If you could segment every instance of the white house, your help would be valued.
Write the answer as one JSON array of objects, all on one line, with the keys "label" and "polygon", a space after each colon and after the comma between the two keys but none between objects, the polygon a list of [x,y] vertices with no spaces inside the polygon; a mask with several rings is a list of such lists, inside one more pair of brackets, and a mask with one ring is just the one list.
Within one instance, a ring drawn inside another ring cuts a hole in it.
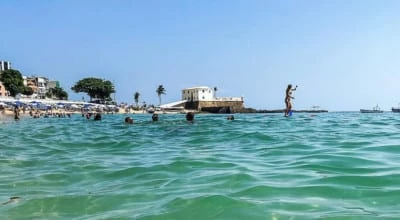
[{"label": "white house", "polygon": [[47,78],[43,77],[39,77],[35,76],[29,77],[23,76],[24,81],[24,85],[32,88],[34,92],[33,96],[36,97],[43,99],[47,98],[46,97],[46,92],[47,92],[49,88],[48,87],[49,80]]},{"label": "white house", "polygon": [[197,87],[187,88],[182,90],[182,101],[195,101],[193,102],[200,101],[239,101],[243,102],[243,97],[216,97],[214,89],[204,86],[199,86],[201,87]]},{"label": "white house", "polygon": [[11,63],[7,61],[0,61],[0,71],[3,71],[11,69]]},{"label": "white house", "polygon": [[211,101],[215,100],[214,89],[204,86],[199,86],[201,87],[197,87],[187,88],[182,90],[182,100],[191,101]]}]

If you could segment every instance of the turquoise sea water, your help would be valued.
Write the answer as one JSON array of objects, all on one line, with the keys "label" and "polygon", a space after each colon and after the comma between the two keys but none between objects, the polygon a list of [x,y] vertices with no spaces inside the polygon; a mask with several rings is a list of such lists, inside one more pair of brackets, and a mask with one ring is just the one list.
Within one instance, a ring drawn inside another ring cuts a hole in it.
[{"label": "turquoise sea water", "polygon": [[[4,121],[0,123],[0,204],[0,219],[275,219],[400,219],[400,114],[388,113],[379,114],[342,113],[306,114],[295,114],[290,118],[285,118],[280,114],[235,114],[235,121],[226,121],[226,115],[197,115],[194,125],[186,123],[183,115],[160,115],[160,122],[150,123],[151,115],[131,115],[136,123],[132,125],[122,123],[125,115],[104,115],[102,121],[88,121],[78,115],[67,118],[24,119],[18,122]],[[21,197],[13,201],[9,197]]]}]

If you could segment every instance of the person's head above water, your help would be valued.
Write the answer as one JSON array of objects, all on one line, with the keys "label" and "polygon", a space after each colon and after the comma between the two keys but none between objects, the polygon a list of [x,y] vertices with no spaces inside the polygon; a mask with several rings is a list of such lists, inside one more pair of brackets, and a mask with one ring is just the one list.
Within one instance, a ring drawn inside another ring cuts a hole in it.
[{"label": "person's head above water", "polygon": [[95,121],[100,120],[102,120],[102,117],[100,113],[97,113],[94,118]]},{"label": "person's head above water", "polygon": [[152,121],[158,121],[158,114],[154,113],[152,116]]},{"label": "person's head above water", "polygon": [[131,117],[126,117],[125,119],[125,123],[128,124],[133,124],[134,121],[133,120]]},{"label": "person's head above water", "polygon": [[228,117],[227,115],[227,120],[234,120],[234,116],[233,115],[229,115]]},{"label": "person's head above water", "polygon": [[194,114],[192,112],[188,112],[186,115],[186,120],[189,121],[193,121],[194,119]]}]

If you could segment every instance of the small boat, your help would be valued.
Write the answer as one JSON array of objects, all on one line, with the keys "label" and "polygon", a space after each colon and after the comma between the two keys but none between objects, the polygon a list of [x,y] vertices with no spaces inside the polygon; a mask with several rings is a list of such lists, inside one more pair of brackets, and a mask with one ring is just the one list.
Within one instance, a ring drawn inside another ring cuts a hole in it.
[{"label": "small boat", "polygon": [[397,108],[396,107],[392,107],[392,112],[400,113],[400,102]]},{"label": "small boat", "polygon": [[372,110],[368,109],[360,109],[360,112],[363,113],[383,113],[383,110],[380,110],[379,106],[377,104]]},{"label": "small boat", "polygon": [[393,106],[392,111],[393,112],[400,113],[400,108],[394,108]]}]

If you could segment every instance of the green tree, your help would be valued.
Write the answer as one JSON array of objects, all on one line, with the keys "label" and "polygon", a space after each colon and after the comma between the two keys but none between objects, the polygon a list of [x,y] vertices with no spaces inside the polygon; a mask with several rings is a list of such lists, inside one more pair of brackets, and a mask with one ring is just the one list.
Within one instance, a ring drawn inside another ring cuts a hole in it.
[{"label": "green tree", "polygon": [[135,92],[134,95],[134,100],[136,104],[136,107],[138,107],[139,100],[140,94],[139,92]]},{"label": "green tree", "polygon": [[50,88],[46,93],[46,97],[49,98],[54,98],[53,89],[54,88]]},{"label": "green tree", "polygon": [[0,72],[0,80],[3,84],[6,90],[8,90],[11,96],[15,97],[18,94],[23,92],[24,91],[24,87],[22,75],[18,70],[8,69],[10,70],[7,70]]},{"label": "green tree", "polygon": [[64,88],[58,87],[54,88],[50,88],[46,94],[47,97],[50,98],[55,98],[61,100],[67,100],[68,98],[68,94],[67,92],[62,89]]},{"label": "green tree", "polygon": [[113,85],[110,80],[105,80],[97,78],[89,77],[91,78],[85,78],[81,80],[80,80],[70,89],[77,93],[82,92],[86,93],[90,97],[90,101],[92,101],[92,97],[93,98],[99,99],[103,101],[109,100],[112,100],[110,96],[111,94],[115,92],[115,90]]},{"label": "green tree", "polygon": [[64,88],[55,88],[57,89],[56,92],[56,97],[61,100],[68,100],[68,94],[67,92],[62,89]]},{"label": "green tree", "polygon": [[156,91],[157,94],[159,98],[159,105],[161,105],[161,95],[166,94],[165,91],[166,93],[165,87],[164,89],[163,85],[159,85]]},{"label": "green tree", "polygon": [[32,88],[30,87],[26,87],[28,86],[24,87],[23,92],[22,90],[22,94],[29,96],[33,94],[34,92]]}]

